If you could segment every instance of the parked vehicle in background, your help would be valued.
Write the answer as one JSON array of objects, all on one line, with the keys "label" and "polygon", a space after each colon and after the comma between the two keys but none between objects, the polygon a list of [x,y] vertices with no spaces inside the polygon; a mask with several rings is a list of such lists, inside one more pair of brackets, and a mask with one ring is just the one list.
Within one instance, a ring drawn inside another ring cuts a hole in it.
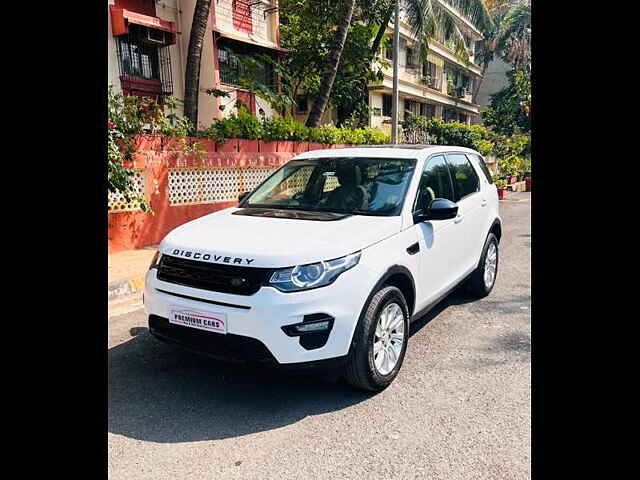
[{"label": "parked vehicle in background", "polygon": [[242,195],[240,205],[207,215],[176,228],[165,237],[147,275],[144,298],[150,332],[157,337],[218,358],[255,362],[297,369],[340,368],[348,382],[357,387],[377,391],[389,386],[400,370],[408,344],[410,321],[419,318],[462,281],[480,298],[491,293],[498,270],[498,248],[502,231],[496,187],[480,153],[460,147],[414,145],[320,150],[303,153],[279,169],[251,193]]}]

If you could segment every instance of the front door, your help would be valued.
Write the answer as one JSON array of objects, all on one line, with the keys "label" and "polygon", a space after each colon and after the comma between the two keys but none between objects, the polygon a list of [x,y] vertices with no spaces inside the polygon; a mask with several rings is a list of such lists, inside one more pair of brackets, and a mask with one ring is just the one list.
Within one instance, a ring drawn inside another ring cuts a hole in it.
[{"label": "front door", "polygon": [[[416,282],[417,296],[419,300],[416,305],[416,311],[428,305],[455,284],[462,274],[463,266],[459,253],[464,239],[461,234],[459,226],[453,218],[446,220],[431,220],[418,223],[414,227],[419,238],[420,275]],[[440,154],[432,157],[428,160],[422,174],[417,194],[415,210],[425,210],[434,198],[444,198],[455,202],[455,194],[449,169],[444,155]]]}]

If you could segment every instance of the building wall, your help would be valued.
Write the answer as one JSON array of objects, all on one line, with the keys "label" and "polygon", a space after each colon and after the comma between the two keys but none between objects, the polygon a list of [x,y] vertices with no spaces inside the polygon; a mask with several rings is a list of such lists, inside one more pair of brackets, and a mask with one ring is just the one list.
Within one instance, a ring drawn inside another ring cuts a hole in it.
[{"label": "building wall", "polygon": [[216,26],[220,30],[251,41],[266,45],[278,46],[277,32],[279,27],[277,23],[277,16],[273,13],[269,13],[265,16],[264,10],[272,6],[270,1],[262,0],[256,5],[251,5],[258,2],[253,0],[248,3],[251,7],[251,18],[252,32],[249,33],[241,29],[237,29],[234,25],[233,6],[233,0],[221,0],[212,2],[212,8],[215,4],[216,18]]},{"label": "building wall", "polygon": [[[271,2],[263,0],[260,5],[252,7],[252,18],[253,32],[249,34],[234,27],[232,0],[220,0],[211,2],[211,11],[204,39],[201,62],[198,107],[199,128],[206,128],[217,118],[222,118],[238,111],[235,107],[236,94],[233,88],[218,84],[216,76],[216,63],[214,58],[213,19],[215,18],[217,29],[224,33],[228,33],[236,38],[243,39],[273,47],[279,45],[278,13],[267,14],[265,20],[264,9],[272,6]],[[177,114],[183,115],[184,83],[189,40],[196,0],[117,0],[108,0],[107,7],[113,5],[146,14],[155,14],[159,18],[175,23],[177,29],[176,44],[170,46],[173,92],[173,96],[179,100]],[[115,91],[121,91],[116,42],[112,33],[111,23],[109,19],[107,40],[108,58],[108,84],[113,85]],[[223,90],[232,91],[228,97],[218,99],[207,94],[206,89],[219,88]],[[256,98],[256,110],[262,108],[269,118],[275,114],[269,104],[264,100]],[[220,103],[226,105],[224,112],[219,109]],[[151,11],[155,2],[155,12]]]},{"label": "building wall", "polygon": [[[401,43],[398,61],[399,67],[399,121],[403,120],[406,102],[408,100],[433,105],[435,109],[435,116],[441,119],[445,108],[453,109],[467,116],[467,123],[474,123],[479,121],[479,106],[472,103],[472,92],[466,93],[460,98],[448,94],[448,87],[447,76],[444,71],[446,66],[455,68],[475,82],[481,78],[481,67],[473,63],[474,59],[475,44],[481,37],[478,31],[469,27],[468,22],[461,21],[461,28],[468,37],[471,50],[470,63],[466,64],[457,58],[452,50],[447,46],[436,41],[430,41],[429,59],[437,65],[441,82],[438,89],[432,88],[423,83],[422,66],[423,62],[418,59],[414,68],[407,65],[407,47],[413,48],[417,58],[418,43],[412,37],[410,26],[401,17],[400,28]],[[392,94],[393,82],[393,60],[387,58],[382,48],[379,65],[382,69],[385,78],[376,85],[371,85],[372,90],[369,97],[371,110],[370,115],[370,126],[390,132],[390,116],[376,115],[374,109],[378,108],[382,109],[382,94]],[[387,36],[393,36],[393,24],[386,31]]]},{"label": "building wall", "polygon": [[140,210],[138,205],[128,203],[120,194],[109,193],[108,234],[108,253],[139,248],[159,243],[167,233],[178,226],[212,212],[237,205],[239,193],[253,190],[277,168],[283,165],[297,154],[322,148],[339,148],[341,145],[326,145],[292,141],[265,142],[253,140],[230,140],[224,144],[198,138],[189,138],[205,147],[204,156],[183,154],[179,142],[159,135],[142,135],[134,138],[135,151],[132,161],[126,165],[135,170],[134,191],[146,198],[155,214],[150,215]]},{"label": "building wall", "polygon": [[498,58],[493,60],[488,66],[478,94],[477,100],[481,107],[484,107],[490,104],[491,96],[506,87],[508,83],[507,80],[506,73],[511,70],[511,66],[509,64]]}]

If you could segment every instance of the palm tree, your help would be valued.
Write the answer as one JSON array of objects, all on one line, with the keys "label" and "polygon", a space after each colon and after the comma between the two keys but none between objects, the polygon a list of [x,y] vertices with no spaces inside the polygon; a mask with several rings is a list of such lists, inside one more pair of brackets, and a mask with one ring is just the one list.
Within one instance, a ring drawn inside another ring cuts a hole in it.
[{"label": "palm tree", "polygon": [[[440,38],[452,43],[458,56],[469,56],[463,33],[456,18],[454,9],[474,25],[483,30],[489,28],[491,20],[482,0],[405,0],[400,0],[405,10],[405,14],[414,36],[419,42],[421,56],[426,56],[429,40]],[[336,35],[335,43],[329,57],[326,69],[323,75],[320,93],[315,100],[306,123],[310,127],[317,127],[328,102],[343,48],[355,5],[355,0],[347,0],[347,5]],[[372,48],[378,49],[384,32],[392,18],[391,12],[395,9],[395,1],[392,2],[383,18],[379,33],[374,40]]]},{"label": "palm tree", "polygon": [[479,56],[482,66],[482,78],[476,83],[473,94],[474,101],[480,89],[482,80],[490,62],[498,55],[517,70],[528,71],[530,67],[531,53],[531,0],[487,0],[486,5],[494,23],[491,28],[485,32],[485,40],[483,49]]},{"label": "palm tree", "polygon": [[189,41],[185,75],[184,114],[195,128],[197,128],[200,69],[202,50],[207,23],[209,15],[211,0],[197,0],[195,7]]},{"label": "palm tree", "polygon": [[306,122],[307,127],[317,127],[328,102],[336,75],[346,40],[348,30],[350,26],[356,0],[346,0],[345,8],[334,39],[334,45],[329,56],[327,66],[323,74],[318,95],[315,99]]}]

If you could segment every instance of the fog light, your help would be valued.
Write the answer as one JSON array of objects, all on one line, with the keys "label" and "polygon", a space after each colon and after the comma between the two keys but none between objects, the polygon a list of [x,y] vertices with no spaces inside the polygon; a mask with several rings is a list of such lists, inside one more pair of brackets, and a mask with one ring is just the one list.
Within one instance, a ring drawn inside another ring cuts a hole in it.
[{"label": "fog light", "polygon": [[334,318],[326,314],[313,314],[309,315],[305,315],[302,323],[287,325],[281,327],[285,334],[291,337],[300,336],[306,336],[306,334],[318,334],[322,335],[324,334],[328,335],[332,329],[334,321]]},{"label": "fog light", "polygon": [[301,333],[321,331],[328,329],[330,323],[327,319],[327,321],[316,322],[314,323],[300,324],[295,327],[297,331]]}]

